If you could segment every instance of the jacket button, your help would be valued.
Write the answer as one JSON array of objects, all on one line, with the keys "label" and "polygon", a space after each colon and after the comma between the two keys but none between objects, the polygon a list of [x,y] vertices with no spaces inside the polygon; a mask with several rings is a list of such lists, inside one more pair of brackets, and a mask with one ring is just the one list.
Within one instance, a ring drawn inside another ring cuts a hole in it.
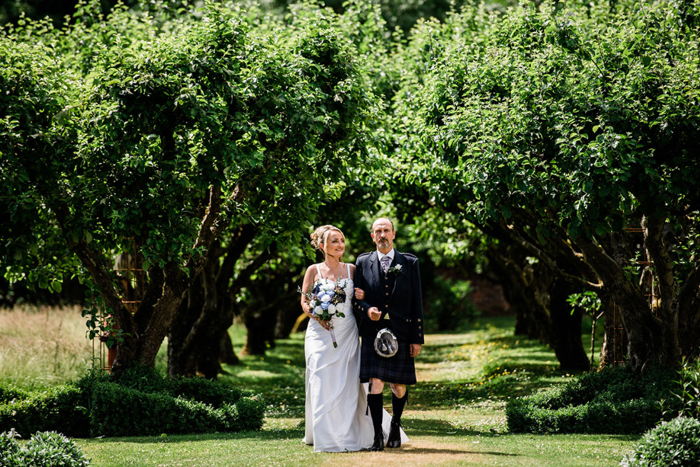
[{"label": "jacket button", "polygon": [[389,293],[384,294],[387,296],[389,296]]},{"label": "jacket button", "polygon": [[385,308],[388,308],[390,306],[387,304],[386,303]]},{"label": "jacket button", "polygon": [[421,321],[420,317],[419,319],[417,319],[418,322],[422,322]]},{"label": "jacket button", "polygon": [[422,329],[421,325],[420,327],[419,325],[418,329]]},{"label": "jacket button", "polygon": [[419,333],[419,337],[422,337],[422,335],[423,334]]}]

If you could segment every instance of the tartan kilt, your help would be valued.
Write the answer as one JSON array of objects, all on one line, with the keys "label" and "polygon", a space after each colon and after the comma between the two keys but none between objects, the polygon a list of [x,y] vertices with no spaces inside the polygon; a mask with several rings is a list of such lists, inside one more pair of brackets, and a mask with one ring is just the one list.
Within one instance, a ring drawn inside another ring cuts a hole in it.
[{"label": "tartan kilt", "polygon": [[360,381],[363,383],[369,382],[370,378],[377,378],[385,382],[400,384],[411,385],[416,384],[416,375],[414,358],[410,357],[410,344],[398,342],[398,352],[392,357],[387,358],[379,356],[374,349],[374,338],[363,337],[361,349]]}]

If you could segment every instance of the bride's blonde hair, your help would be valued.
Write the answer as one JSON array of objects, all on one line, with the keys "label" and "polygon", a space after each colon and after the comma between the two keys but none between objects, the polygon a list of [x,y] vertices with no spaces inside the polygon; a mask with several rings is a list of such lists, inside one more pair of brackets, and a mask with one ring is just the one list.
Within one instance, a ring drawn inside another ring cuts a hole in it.
[{"label": "bride's blonde hair", "polygon": [[[326,253],[327,243],[328,237],[331,231],[335,231],[339,232],[343,236],[343,240],[345,237],[342,231],[338,228],[332,225],[326,225],[318,227],[310,236],[311,238],[311,243],[315,248],[320,250]],[[322,250],[321,245],[325,245]]]}]

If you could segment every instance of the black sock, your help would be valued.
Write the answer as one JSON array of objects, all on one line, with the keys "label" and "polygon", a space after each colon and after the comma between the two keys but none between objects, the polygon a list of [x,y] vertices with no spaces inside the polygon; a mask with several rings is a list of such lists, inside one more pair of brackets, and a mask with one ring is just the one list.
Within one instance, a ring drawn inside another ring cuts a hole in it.
[{"label": "black sock", "polygon": [[398,398],[392,391],[392,423],[396,423],[400,424],[400,420],[405,406],[408,398],[408,392],[407,390],[402,398]]},{"label": "black sock", "polygon": [[382,429],[383,407],[383,394],[368,394],[368,405],[372,420],[375,434],[375,436],[383,433]]}]

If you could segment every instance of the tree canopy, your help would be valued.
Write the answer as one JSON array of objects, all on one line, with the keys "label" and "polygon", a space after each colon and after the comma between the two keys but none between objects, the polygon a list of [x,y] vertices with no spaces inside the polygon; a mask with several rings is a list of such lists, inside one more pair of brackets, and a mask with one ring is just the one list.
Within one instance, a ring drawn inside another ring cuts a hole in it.
[{"label": "tree canopy", "polygon": [[[571,282],[613,299],[621,309],[630,338],[631,365],[638,369],[652,361],[665,364],[697,351],[698,337],[695,332],[700,315],[696,295],[700,277],[696,260],[698,203],[696,187],[700,173],[697,156],[700,140],[698,28],[695,18],[696,4],[618,2],[612,11],[607,1],[588,5],[568,4],[558,9],[546,2],[538,9],[527,4],[496,20],[482,11],[471,10],[455,15],[433,35],[429,60],[415,54],[415,60],[424,60],[428,71],[422,75],[424,86],[407,85],[400,97],[400,114],[408,116],[406,131],[416,136],[422,163],[412,170],[414,178],[425,177],[428,190],[435,203],[502,232]],[[645,234],[643,244],[656,277],[658,294],[652,303],[647,300],[636,273],[630,273],[635,254],[623,229],[640,226]]]}]

